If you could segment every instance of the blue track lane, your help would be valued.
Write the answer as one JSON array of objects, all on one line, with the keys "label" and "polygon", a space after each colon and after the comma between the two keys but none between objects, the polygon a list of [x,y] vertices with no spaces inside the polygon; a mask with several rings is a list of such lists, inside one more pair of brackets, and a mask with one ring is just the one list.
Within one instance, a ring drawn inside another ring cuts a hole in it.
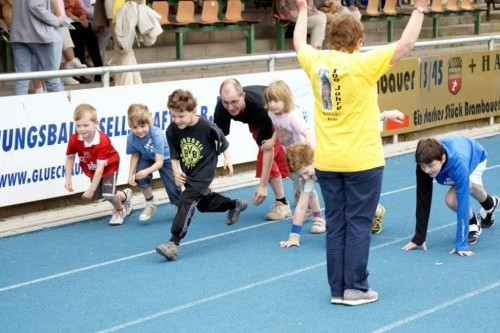
[{"label": "blue track lane", "polygon": [[[324,235],[308,234],[311,222],[305,222],[300,248],[281,249],[277,243],[288,238],[291,219],[269,223],[263,219],[272,203],[270,199],[260,207],[249,207],[234,226],[228,228],[224,222],[225,214],[195,214],[187,235],[180,247],[178,261],[168,262],[154,251],[155,245],[168,239],[174,211],[170,205],[161,205],[149,223],[143,225],[138,222],[139,209],[120,227],[107,226],[108,217],[0,239],[0,332],[317,332],[500,332],[500,260],[498,253],[500,242],[500,211],[497,211],[497,225],[483,232],[477,244],[471,247],[476,255],[470,258],[447,254],[454,246],[455,214],[446,208],[442,199],[448,187],[435,185],[428,239],[428,251],[417,250],[405,252],[400,249],[414,234],[415,183],[413,154],[408,154],[387,159],[381,202],[386,208],[382,234],[373,236],[370,257],[370,286],[381,294],[378,302],[357,307],[331,306],[326,274]],[[489,193],[500,194],[500,135],[480,140],[489,153],[488,168],[482,177]],[[246,187],[224,193],[229,196],[250,198],[253,188]],[[291,181],[285,180],[287,197],[293,201]],[[480,206],[472,200],[476,213]]]}]

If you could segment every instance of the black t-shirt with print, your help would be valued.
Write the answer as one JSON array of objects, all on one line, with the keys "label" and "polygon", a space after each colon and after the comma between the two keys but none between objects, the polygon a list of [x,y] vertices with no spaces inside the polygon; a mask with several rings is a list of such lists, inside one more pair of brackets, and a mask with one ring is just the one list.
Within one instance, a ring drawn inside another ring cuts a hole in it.
[{"label": "black t-shirt with print", "polygon": [[173,122],[169,125],[166,131],[167,140],[170,148],[171,159],[175,159],[179,160],[182,171],[187,175],[186,183],[197,190],[201,195],[208,195],[210,192],[209,186],[214,179],[218,160],[218,155],[224,152],[230,146],[222,132],[215,124],[203,118],[199,117],[199,121],[194,125],[181,129]]}]

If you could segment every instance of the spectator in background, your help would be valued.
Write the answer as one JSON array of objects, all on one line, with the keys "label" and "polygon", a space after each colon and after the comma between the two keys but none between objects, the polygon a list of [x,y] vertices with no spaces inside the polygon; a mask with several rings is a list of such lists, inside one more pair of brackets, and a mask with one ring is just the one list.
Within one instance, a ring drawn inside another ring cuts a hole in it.
[{"label": "spectator in background", "polygon": [[[74,50],[74,44],[69,31],[68,27],[62,26],[59,30],[61,36],[62,44],[62,57],[59,69],[65,69],[86,68],[87,66],[81,63],[79,59],[75,57]],[[66,17],[66,14],[63,0],[52,0],[54,7],[54,13],[59,17]],[[77,80],[71,77],[62,77],[62,81],[64,85],[75,85],[81,83],[88,83],[92,81],[82,76]]]},{"label": "spectator in background", "polygon": [[361,13],[355,4],[353,0],[348,0],[348,6],[343,6],[341,0],[314,0],[315,6],[321,11],[325,13],[327,19],[327,23],[328,27],[332,20],[335,13],[346,14],[350,14],[354,16],[357,20],[361,20]]},{"label": "spectator in background", "polygon": [[[310,45],[317,49],[321,49],[322,47],[325,36],[327,19],[325,13],[317,9],[313,1],[314,0],[307,0],[307,5],[308,9],[307,16],[307,31],[310,36]],[[281,19],[295,21],[297,20],[298,10],[296,0],[276,0],[275,14]]]},{"label": "spectator in background", "polygon": [[[63,26],[59,28],[59,31],[62,42],[62,57],[59,69],[63,69],[86,68],[87,66],[83,64],[75,57],[74,50],[74,45],[67,27]],[[63,0],[51,0],[53,5],[54,14],[58,17],[66,17]],[[65,85],[76,85],[80,83],[90,83],[91,81],[83,76],[79,77],[78,80],[72,77],[66,77],[61,78],[62,83]],[[35,91],[35,93],[46,93],[47,90],[43,80],[39,79],[32,80]],[[35,58],[33,66],[35,68],[40,68]]]},{"label": "spectator in background", "polygon": [[[113,41],[114,39],[113,48],[114,49],[113,56],[114,62],[118,65],[135,65],[137,62],[133,49],[127,50],[122,50],[119,45],[118,40],[121,36],[122,37],[120,33],[117,34],[117,30],[124,31],[135,32],[135,26],[131,27],[127,25],[127,20],[122,19],[126,16],[125,11],[134,10],[134,6],[138,3],[129,2],[126,8],[125,6],[126,0],[116,0],[113,2],[111,27],[113,34]],[[118,73],[115,75],[116,79],[115,85],[141,84],[142,80],[140,72],[127,72],[123,73]],[[108,8],[109,4],[105,3],[105,7]],[[145,0],[142,1],[141,4],[145,4]]]},{"label": "spectator in background", "polygon": [[[61,42],[60,35],[57,29],[62,26],[62,22],[53,12],[52,4],[50,0],[17,0],[12,3],[12,23],[10,31],[10,40],[15,66],[15,71],[19,73],[35,71],[39,69],[33,66],[37,61],[42,71],[58,70],[61,56]],[[60,78],[49,78],[45,80],[48,92],[53,92],[64,91]],[[22,80],[14,82],[14,95],[22,95],[28,93],[29,85],[29,80]],[[36,62],[32,60],[36,58]]]},{"label": "spectator in background", "polygon": [[112,32],[109,26],[109,22],[106,21],[106,18],[104,6],[104,0],[90,1],[92,0],[78,0],[80,4],[84,9],[87,15],[89,22],[92,26],[97,36],[100,54],[101,54],[101,59],[105,59],[105,55],[104,52],[108,43],[112,36]]},{"label": "spectator in background", "polygon": [[[60,69],[67,69],[86,68],[87,66],[81,63],[79,59],[75,57],[74,48],[74,44],[72,39],[68,28],[62,26],[61,31],[61,36],[63,44],[63,60],[60,65]],[[81,83],[89,83],[92,81],[84,76],[80,76],[76,78],[70,77],[63,77],[62,80],[65,85],[75,85]]]},{"label": "spectator in background", "polygon": [[[85,50],[87,49],[89,55],[92,61],[94,67],[102,67],[103,64],[98,45],[97,37],[90,24],[84,9],[80,5],[77,0],[64,0],[65,9],[67,17],[74,21],[71,25],[76,29],[70,29],[70,34],[75,46],[74,50],[76,57],[79,57],[80,62],[84,62],[85,58]],[[95,75],[94,81],[99,82],[101,81],[101,75]]]},{"label": "spectator in background", "polygon": [[10,27],[12,20],[12,0],[0,0],[0,19],[4,19],[6,24]]}]

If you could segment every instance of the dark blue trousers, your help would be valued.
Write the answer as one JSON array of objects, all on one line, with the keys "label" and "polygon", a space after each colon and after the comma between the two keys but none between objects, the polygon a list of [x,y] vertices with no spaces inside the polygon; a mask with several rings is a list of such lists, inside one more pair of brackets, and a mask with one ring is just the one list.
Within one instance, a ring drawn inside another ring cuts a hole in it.
[{"label": "dark blue trousers", "polygon": [[[177,206],[180,199],[181,193],[181,188],[176,185],[174,180],[173,171],[170,159],[165,159],[163,165],[158,171],[167,193],[169,198],[170,203]],[[143,189],[151,187],[152,177],[153,179],[153,174],[149,174],[148,176],[140,180],[135,180],[139,188]],[[156,162],[140,158],[137,164],[136,171],[140,171],[148,168]]]},{"label": "dark blue trousers", "polygon": [[378,202],[380,197],[383,171],[383,166],[374,169],[358,172],[328,172],[316,170],[316,174],[322,193],[325,205],[325,216],[327,224],[326,237],[327,272],[332,297],[342,297],[345,289],[355,289],[365,291],[369,289],[367,269],[373,220]]}]

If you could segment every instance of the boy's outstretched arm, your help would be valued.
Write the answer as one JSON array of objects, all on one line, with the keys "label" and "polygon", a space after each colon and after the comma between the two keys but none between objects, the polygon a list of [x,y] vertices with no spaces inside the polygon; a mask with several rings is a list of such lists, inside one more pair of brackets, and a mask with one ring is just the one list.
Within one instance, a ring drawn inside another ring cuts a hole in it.
[{"label": "boy's outstretched arm", "polygon": [[401,111],[397,110],[386,110],[388,111],[383,111],[381,114],[381,119],[382,121],[389,120],[402,124],[404,123],[405,117],[403,113]]},{"label": "boy's outstretched arm", "polygon": [[416,184],[417,182],[416,195],[417,199],[416,204],[416,217],[415,234],[410,242],[405,245],[402,249],[407,251],[420,246],[425,250],[428,250],[425,244],[432,200],[433,182],[433,178],[432,178],[423,172],[419,165],[416,165]]},{"label": "boy's outstretched arm", "polygon": [[105,163],[99,162],[98,160],[96,169],[90,185],[88,189],[83,193],[82,198],[89,200],[93,198],[95,192],[101,181],[105,166]]},{"label": "boy's outstretched arm", "polygon": [[162,168],[164,161],[164,156],[160,154],[155,154],[155,162],[149,167],[145,169],[139,171],[135,173],[135,179],[143,179],[146,177],[150,174]]},{"label": "boy's outstretched arm", "polygon": [[255,206],[257,206],[263,203],[267,197],[267,185],[269,182],[269,178],[271,170],[273,160],[274,156],[274,148],[270,148],[272,149],[263,150],[263,163],[261,175],[259,183],[253,193],[252,197],[252,201]]},{"label": "boy's outstretched arm", "polygon": [[65,182],[64,186],[67,191],[71,192],[75,191],[74,190],[72,186],[72,171],[74,164],[75,159],[75,155],[68,155],[66,156],[65,173]]},{"label": "boy's outstretched arm", "polygon": [[296,246],[300,246],[300,231],[304,222],[306,218],[307,212],[308,206],[309,208],[310,196],[311,196],[309,192],[301,192],[296,208],[294,212],[292,223],[292,230],[287,241],[281,241],[279,245],[283,248],[287,248]]},{"label": "boy's outstretched arm", "polygon": [[233,166],[230,153],[229,148],[223,152],[224,160],[224,167],[225,171],[227,168],[228,172],[228,175],[231,176],[233,175]]},{"label": "boy's outstretched arm", "polygon": [[129,169],[128,183],[132,186],[137,186],[137,184],[135,180],[135,172],[139,159],[140,158],[138,153],[133,153],[131,156],[130,162]]},{"label": "boy's outstretched arm", "polygon": [[182,171],[180,167],[180,161],[177,159],[171,159],[171,163],[173,171],[174,179],[174,180],[177,186],[184,186],[184,185],[186,181],[186,175]]}]

